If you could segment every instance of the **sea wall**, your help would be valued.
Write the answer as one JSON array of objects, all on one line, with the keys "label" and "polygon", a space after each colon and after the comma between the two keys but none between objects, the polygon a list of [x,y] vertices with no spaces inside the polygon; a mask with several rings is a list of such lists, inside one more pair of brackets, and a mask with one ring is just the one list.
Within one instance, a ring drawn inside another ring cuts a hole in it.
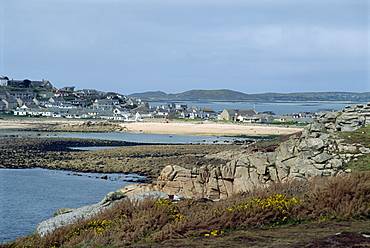
[{"label": "sea wall", "polygon": [[306,180],[312,177],[330,177],[352,172],[348,169],[344,169],[343,164],[359,156],[369,153],[370,149],[364,147],[359,144],[347,144],[337,136],[337,131],[352,131],[369,125],[370,121],[370,103],[366,105],[347,106],[344,110],[325,113],[303,129],[301,134],[294,135],[288,140],[280,144],[275,151],[267,152],[251,152],[245,147],[232,151],[223,152],[215,156],[232,159],[225,165],[207,165],[199,167],[195,166],[190,170],[176,165],[167,165],[161,172],[155,185],[130,185],[120,190],[126,194],[133,195],[150,190],[158,190],[170,195],[180,194],[187,198],[207,198],[213,200],[218,200],[240,192],[267,186],[275,182],[283,182],[291,179]]}]

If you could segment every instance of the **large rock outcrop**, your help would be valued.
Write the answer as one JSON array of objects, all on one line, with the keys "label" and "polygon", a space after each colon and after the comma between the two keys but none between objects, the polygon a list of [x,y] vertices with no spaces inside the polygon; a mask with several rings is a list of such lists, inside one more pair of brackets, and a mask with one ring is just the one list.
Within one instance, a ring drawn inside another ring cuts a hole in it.
[{"label": "large rock outcrop", "polygon": [[195,167],[191,169],[187,169],[174,165],[169,165],[164,168],[157,180],[156,185],[130,186],[120,189],[124,192],[144,192],[148,189],[161,191],[169,195],[181,194],[187,198],[205,198],[216,200],[224,198],[236,193],[250,190],[254,188],[263,187],[275,182],[282,182],[292,179],[305,180],[311,177],[336,176],[351,171],[343,169],[343,164],[356,156],[369,153],[370,149],[358,145],[346,144],[335,135],[335,131],[350,131],[367,126],[370,122],[370,104],[365,105],[348,106],[344,110],[325,113],[310,124],[304,129],[301,135],[292,136],[287,142],[282,142],[274,152],[249,152],[245,149],[240,149],[230,152],[219,154],[220,157],[228,157],[231,161],[224,165]]}]

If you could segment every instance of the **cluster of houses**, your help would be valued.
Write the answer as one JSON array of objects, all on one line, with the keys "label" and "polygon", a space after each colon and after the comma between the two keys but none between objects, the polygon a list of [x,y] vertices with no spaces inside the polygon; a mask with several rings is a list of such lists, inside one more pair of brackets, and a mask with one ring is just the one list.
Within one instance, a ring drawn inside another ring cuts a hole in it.
[{"label": "cluster of houses", "polygon": [[188,119],[227,120],[252,123],[290,122],[301,123],[308,123],[318,116],[316,113],[302,113],[286,115],[276,115],[270,111],[259,113],[252,109],[225,109],[221,112],[217,112],[212,109],[204,109],[193,106],[189,107],[185,104],[168,103],[160,106],[151,107],[148,103],[113,92],[106,93],[97,91],[93,89],[85,89],[75,91],[74,87],[65,87],[58,90],[47,80],[38,81],[24,80],[10,80],[5,77],[0,77],[0,107],[3,112],[10,112],[17,116],[25,116],[75,118],[85,118],[104,119],[122,121],[141,121],[145,120],[156,121],[160,121],[179,118]]}]

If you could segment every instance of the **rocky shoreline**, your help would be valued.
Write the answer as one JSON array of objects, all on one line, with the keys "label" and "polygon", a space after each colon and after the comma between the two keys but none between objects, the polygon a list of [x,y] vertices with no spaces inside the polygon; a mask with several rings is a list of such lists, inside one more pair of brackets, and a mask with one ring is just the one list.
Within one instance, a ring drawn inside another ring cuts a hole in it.
[{"label": "rocky shoreline", "polygon": [[[120,141],[66,138],[53,137],[47,138],[26,138],[6,138],[0,139],[0,151],[2,155],[2,159],[0,162],[0,168],[27,168],[38,167],[50,169],[60,169],[80,172],[123,173],[127,174],[136,173],[147,177],[147,181],[151,182],[159,176],[161,170],[167,165],[174,164],[186,167],[201,166],[207,164],[225,164],[227,160],[216,158],[207,158],[206,155],[235,149],[238,145],[196,145],[150,144]],[[88,147],[90,146],[121,146],[116,148],[91,151],[84,151],[71,149],[71,147]]]},{"label": "rocky shoreline", "polygon": [[114,123],[106,121],[81,121],[79,122],[57,122],[53,123],[45,122],[40,122],[36,124],[31,125],[30,127],[18,129],[18,131],[27,131],[60,132],[69,132],[100,133],[123,132],[128,130],[124,127],[121,127],[118,123]]}]

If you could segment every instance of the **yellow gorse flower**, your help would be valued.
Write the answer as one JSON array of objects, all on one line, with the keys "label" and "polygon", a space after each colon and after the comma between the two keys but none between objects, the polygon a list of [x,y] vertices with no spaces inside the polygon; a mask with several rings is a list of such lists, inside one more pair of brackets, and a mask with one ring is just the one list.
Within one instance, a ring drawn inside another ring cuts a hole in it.
[{"label": "yellow gorse flower", "polygon": [[224,231],[220,230],[213,230],[209,233],[204,234],[204,236],[215,236],[220,235],[226,233]]},{"label": "yellow gorse flower", "polygon": [[267,198],[258,198],[250,200],[250,201],[236,207],[237,210],[249,210],[253,211],[255,209],[271,209],[276,210],[282,213],[282,214],[286,214],[289,209],[293,206],[302,202],[304,200],[297,200],[296,198],[285,195],[278,194],[274,194]]},{"label": "yellow gorse flower", "polygon": [[155,202],[155,205],[160,206],[165,206],[169,207],[167,211],[166,212],[171,215],[171,218],[176,221],[181,221],[184,217],[184,216],[180,214],[176,207],[172,205],[172,201],[168,199],[164,199],[166,200],[157,200],[159,201]]},{"label": "yellow gorse flower", "polygon": [[157,200],[159,201],[155,202],[155,205],[160,206],[166,206],[172,204],[172,201],[168,199],[165,199],[161,200]]},{"label": "yellow gorse flower", "polygon": [[183,219],[185,217],[183,215],[179,214],[175,214],[171,216],[172,218],[173,219],[177,221],[179,221]]},{"label": "yellow gorse flower", "polygon": [[115,223],[112,221],[103,219],[99,219],[99,220],[92,221],[88,223],[83,227],[78,227],[73,230],[65,235],[65,238],[69,239],[75,236],[77,236],[81,234],[81,232],[88,231],[93,231],[100,235],[105,231],[105,229],[113,225]]}]

